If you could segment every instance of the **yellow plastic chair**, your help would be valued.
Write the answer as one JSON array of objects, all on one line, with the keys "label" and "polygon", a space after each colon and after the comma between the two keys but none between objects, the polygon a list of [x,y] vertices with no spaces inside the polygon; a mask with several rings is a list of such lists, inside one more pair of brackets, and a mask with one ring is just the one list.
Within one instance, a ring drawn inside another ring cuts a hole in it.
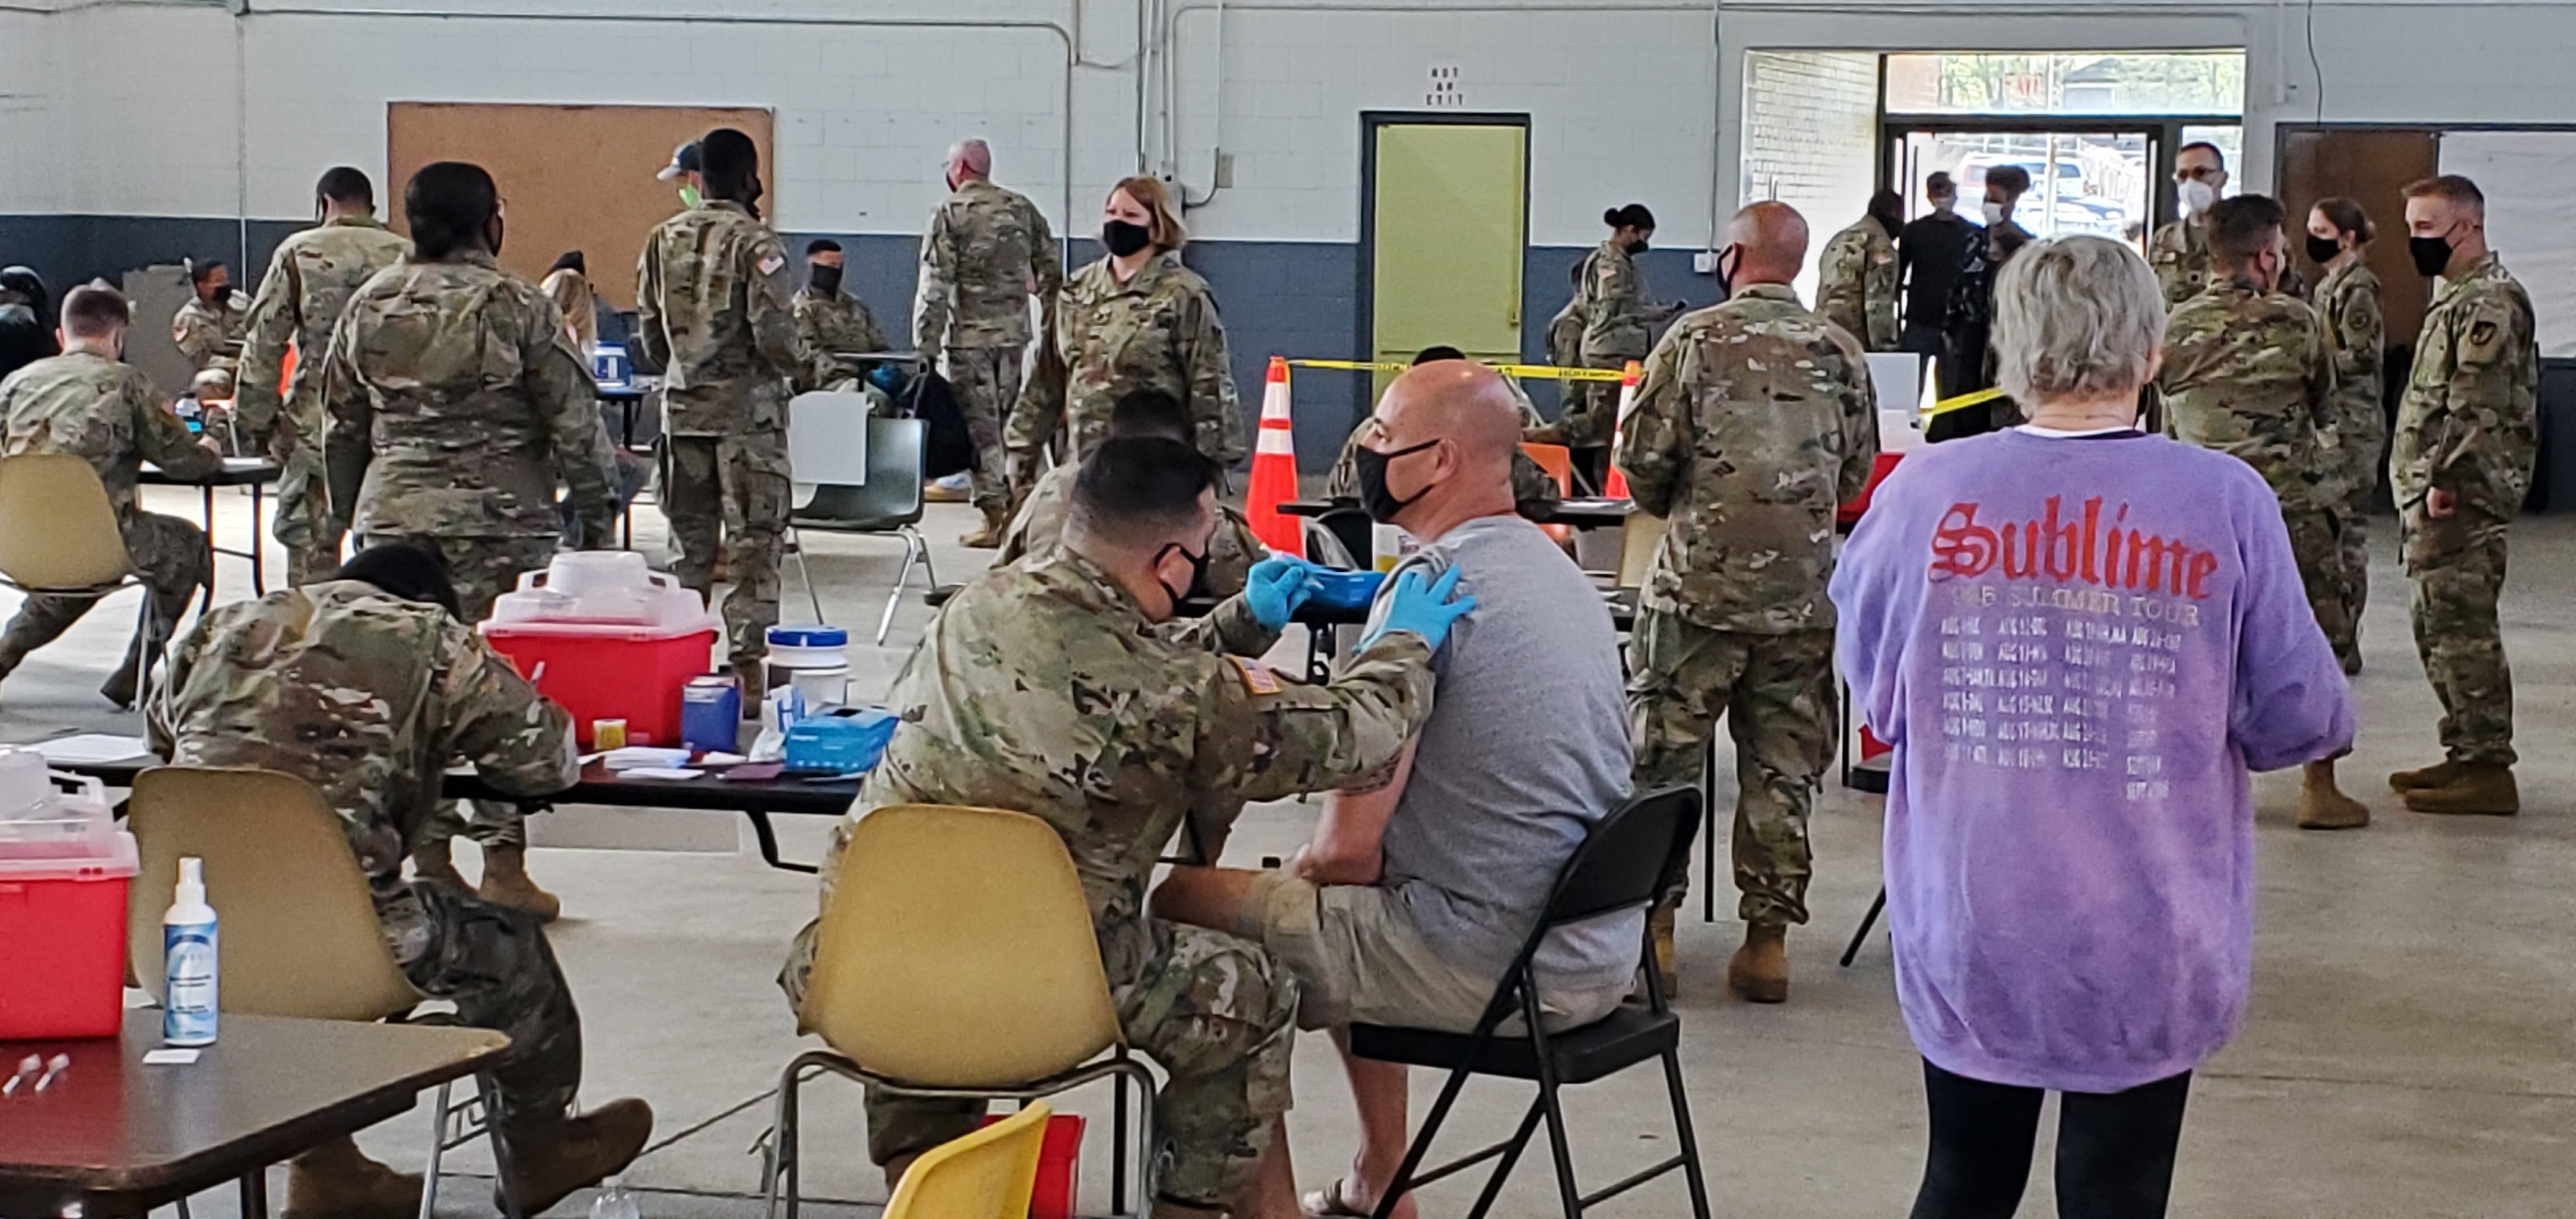
[{"label": "yellow plastic chair", "polygon": [[[209,903],[220,917],[219,1005],[227,1013],[370,1022],[404,1017],[424,998],[404,976],[381,930],[367,883],[337,815],[313,786],[296,776],[261,769],[170,766],[146,770],[135,777],[128,822],[140,849],[141,871],[129,887],[129,946],[132,969],[158,1001],[165,981],[162,921],[184,855],[202,859]],[[467,1120],[452,1133],[450,1085],[441,1084],[432,1111],[434,1137],[423,1190],[422,1219],[433,1213],[442,1152],[484,1133],[480,1120]]]},{"label": "yellow plastic chair", "polygon": [[[798,1088],[806,1078],[829,1072],[906,1097],[1035,1100],[1106,1078],[1117,1081],[1113,1142],[1112,1209],[1125,1210],[1126,1083],[1133,1081],[1151,1098],[1155,1080],[1142,1063],[1128,1056],[1080,882],[1061,839],[1045,821],[1019,812],[902,804],[874,810],[852,828],[821,923],[813,970],[800,1017],[830,1048],[799,1054],[780,1076],[773,1138],[763,1180],[768,1216],[798,1213]],[[1136,1168],[1141,1199],[1153,1198],[1151,1103],[1142,1106]]]},{"label": "yellow plastic chair", "polygon": [[1026,1219],[1051,1111],[1043,1102],[1035,1102],[1006,1119],[923,1153],[905,1173],[882,1219]]},{"label": "yellow plastic chair", "polygon": [[[83,457],[47,452],[0,458],[0,583],[23,592],[102,597],[128,587],[142,587],[126,547],[112,503],[96,470]],[[150,691],[151,669],[175,624],[155,624],[152,597],[145,591],[137,626],[150,645],[136,703],[143,706]]]}]

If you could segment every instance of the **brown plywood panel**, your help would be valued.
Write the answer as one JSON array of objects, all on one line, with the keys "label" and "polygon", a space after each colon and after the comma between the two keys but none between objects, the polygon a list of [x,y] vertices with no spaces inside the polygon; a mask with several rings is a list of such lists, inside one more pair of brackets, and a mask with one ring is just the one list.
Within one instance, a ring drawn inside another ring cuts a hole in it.
[{"label": "brown plywood panel", "polygon": [[2358,201],[2372,220],[2378,236],[2365,250],[2365,261],[2382,282],[2387,341],[2393,346],[2413,346],[2429,299],[2429,282],[2415,271],[2407,253],[2402,187],[2438,172],[2438,135],[2431,130],[2396,128],[2282,128],[2279,133],[2279,190],[2288,214],[2294,248],[2302,241],[2308,210],[2321,198],[2344,196]]},{"label": "brown plywood panel", "polygon": [[[388,106],[389,217],[398,229],[405,229],[400,202],[402,186],[422,166],[444,160],[471,161],[492,173],[504,202],[505,236],[502,263],[532,281],[539,278],[563,251],[583,250],[595,290],[620,310],[633,309],[637,260],[648,230],[681,209],[674,185],[653,180],[677,145],[722,125],[750,134],[760,150],[763,183],[776,184],[771,112],[756,108],[396,102]],[[775,211],[774,185],[761,202],[764,213]]]}]

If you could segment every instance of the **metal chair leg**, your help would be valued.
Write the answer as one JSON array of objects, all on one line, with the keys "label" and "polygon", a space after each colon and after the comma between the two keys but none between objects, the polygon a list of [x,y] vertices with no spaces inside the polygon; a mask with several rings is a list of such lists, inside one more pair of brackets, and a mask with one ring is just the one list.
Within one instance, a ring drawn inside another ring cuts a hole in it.
[{"label": "metal chair leg", "polygon": [[1694,1219],[1710,1219],[1710,1212],[1695,1131],[1688,1109],[1685,1088],[1679,1065],[1677,1049],[1666,1049],[1661,1056],[1674,1118],[1686,1181],[1692,1201]]},{"label": "metal chair leg", "polygon": [[512,1168],[513,1154],[503,1134],[501,1116],[505,1110],[498,1102],[499,1090],[495,1081],[488,1075],[477,1076],[478,1091],[484,1118],[484,1128],[491,1147],[496,1169],[494,1195],[504,1219],[527,1219],[519,1201],[513,1194],[509,1184],[514,1173]]},{"label": "metal chair leg", "polygon": [[901,532],[906,542],[906,550],[896,583],[889,596],[875,641],[881,647],[890,632],[891,624],[902,594],[908,583],[909,575],[917,559],[927,560],[927,547],[918,534],[907,527]]},{"label": "metal chair leg", "polygon": [[[1113,1078],[1113,1113],[1111,1199],[1113,1214],[1125,1213],[1126,1207],[1127,1165],[1125,1155],[1128,1132],[1128,1079],[1123,1074]],[[1122,1046],[1116,1053],[1121,1059],[1126,1055]]]},{"label": "metal chair leg", "polygon": [[783,1189],[786,1212],[791,1218],[797,1213],[798,1199],[796,1156],[797,1146],[798,1087],[803,1064],[801,1060],[792,1061],[780,1077],[769,1151],[764,1168],[764,1219],[779,1219]]},{"label": "metal chair leg", "polygon": [[1484,1219],[1526,1147],[1544,1113],[1541,1101],[1535,1097],[1522,1122],[1501,1156],[1497,1165],[1467,1219]]},{"label": "metal chair leg", "polygon": [[1864,918],[1856,930],[1840,960],[1840,967],[1850,967],[1883,911],[1887,900],[1886,889],[1882,886]]},{"label": "metal chair leg", "polygon": [[801,541],[801,536],[790,526],[787,532],[788,544],[797,564],[800,575],[806,585],[817,625],[827,625],[819,599],[819,591],[813,579]]},{"label": "metal chair leg", "polygon": [[923,569],[928,581],[928,587],[934,590],[940,586],[932,563],[930,551],[926,541],[922,539],[914,527],[908,525],[901,528],[919,547]]},{"label": "metal chair leg", "polygon": [[418,1219],[433,1219],[446,1137],[452,1084],[442,1082],[437,1089],[435,1102],[432,1108],[432,1140],[424,1176]]}]

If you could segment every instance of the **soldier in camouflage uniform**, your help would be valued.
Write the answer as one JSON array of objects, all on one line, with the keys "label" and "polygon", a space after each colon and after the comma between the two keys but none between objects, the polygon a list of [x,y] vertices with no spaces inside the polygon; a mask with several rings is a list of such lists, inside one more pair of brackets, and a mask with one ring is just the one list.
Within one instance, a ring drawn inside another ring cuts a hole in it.
[{"label": "soldier in camouflage uniform", "polygon": [[2342,197],[2319,201],[2308,218],[2308,253],[2328,271],[2317,288],[2314,304],[2321,318],[2336,379],[2329,412],[2333,424],[2325,434],[2327,463],[2343,493],[2341,556],[2351,621],[2350,635],[2336,642],[2341,664],[2349,675],[2361,671],[2358,633],[2369,590],[2366,526],[2382,470],[2388,423],[2383,406],[2384,326],[2378,279],[2363,260],[2361,247],[2373,237],[2373,226],[2358,204]]},{"label": "soldier in camouflage uniform", "polygon": [[[1326,687],[1287,681],[1243,654],[1275,636],[1295,602],[1235,597],[1204,619],[1176,624],[1171,615],[1216,527],[1211,470],[1180,440],[1122,436],[1097,443],[1084,458],[1062,551],[989,571],[950,600],[898,675],[887,701],[903,718],[883,761],[864,782],[852,815],[907,802],[1023,810],[1050,823],[1064,839],[1089,901],[1104,967],[1130,1045],[1159,1061],[1171,1077],[1157,1103],[1159,1216],[1205,1213],[1232,1205],[1272,1177],[1260,1169],[1289,1101],[1288,1067],[1297,997],[1294,981],[1254,944],[1223,933],[1169,924],[1145,913],[1155,858],[1193,808],[1330,789],[1390,763],[1430,710],[1432,638],[1403,628],[1383,634]],[[974,1128],[981,1102],[870,1097],[870,1156],[894,1178],[913,1155]],[[800,934],[780,983],[800,1005],[813,961],[815,925]],[[1253,1213],[1293,1213],[1293,1191],[1261,1199],[1276,1208]],[[824,868],[823,901],[828,903],[842,836]],[[1296,577],[1294,559],[1273,568]]]},{"label": "soldier in camouflage uniform", "polygon": [[1069,435],[1069,451],[1057,453],[1058,461],[1075,461],[1105,436],[1111,408],[1119,395],[1133,388],[1158,388],[1181,401],[1192,421],[1194,443],[1204,457],[1230,468],[1249,451],[1228,359],[1224,332],[1208,283],[1178,257],[1187,235],[1161,181],[1142,176],[1119,182],[1104,202],[1103,242],[1108,254],[1077,272],[1062,286],[1034,375],[1021,395],[1005,433],[1009,480],[1015,496],[1025,495],[1038,475],[1042,450],[1061,428]]},{"label": "soldier in camouflage uniform", "polygon": [[1051,329],[1057,294],[1064,282],[1062,260],[1046,220],[1031,200],[990,182],[991,153],[984,141],[969,139],[952,146],[943,169],[950,194],[933,216],[922,240],[912,337],[924,369],[939,369],[941,356],[974,445],[976,464],[971,473],[971,498],[985,518],[982,528],[961,538],[963,545],[996,546],[1011,515],[1013,492],[1004,446],[1004,425],[1020,399],[1030,334],[1029,305],[1036,298]]},{"label": "soldier in camouflage uniform", "polygon": [[2486,245],[2483,196],[2466,177],[2447,175],[2412,184],[2405,190],[2410,247],[2417,269],[2442,280],[2423,325],[2391,442],[2390,471],[2405,537],[2405,562],[2416,583],[2410,615],[2420,655],[2444,711],[2439,730],[2447,759],[2431,767],[2391,775],[2409,808],[2421,812],[2508,815],[2519,811],[2512,738],[2513,690],[2497,620],[2497,599],[2506,574],[2507,528],[2529,491],[2536,458],[2536,399],[2540,366],[2530,297]]},{"label": "soldier in camouflage uniform", "polygon": [[1881,190],[1872,196],[1865,217],[1830,238],[1820,254],[1816,312],[1863,342],[1867,352],[1898,350],[1899,265],[1894,237],[1902,229],[1902,197],[1892,190]]},{"label": "soldier in camouflage uniform", "polygon": [[[289,583],[301,585],[338,565],[342,539],[331,523],[321,449],[326,425],[320,403],[318,371],[333,328],[346,302],[361,284],[408,255],[411,244],[376,221],[372,183],[361,170],[341,166],[325,172],[315,190],[321,224],[287,238],[278,248],[249,310],[241,379],[234,398],[234,421],[254,443],[263,443],[284,469],[279,482],[272,533],[287,552]],[[281,394],[282,369],[290,344],[300,360],[291,394]]]},{"label": "soldier in camouflage uniform", "polygon": [[[1585,258],[1577,301],[1585,324],[1577,355],[1585,367],[1620,370],[1631,360],[1642,360],[1652,344],[1654,326],[1678,310],[1650,303],[1636,258],[1647,250],[1656,224],[1651,211],[1634,203],[1605,212],[1604,220],[1613,230],[1609,238]],[[1551,429],[1543,429],[1532,437],[1582,450],[1609,444],[1614,429],[1620,385],[1617,381],[1566,382],[1580,388],[1580,400],[1569,394],[1567,407]]]},{"label": "soldier in camouflage uniform", "polygon": [[[2281,204],[2250,193],[2216,203],[2205,221],[2215,276],[2206,289],[2170,310],[2159,377],[2165,431],[2178,440],[2237,456],[2261,474],[2274,491],[2300,566],[2301,580],[2318,625],[2338,650],[2351,647],[2352,599],[2342,558],[2343,490],[2323,441],[2332,428],[2334,371],[2321,320],[2306,304],[2275,290],[2288,254]],[[2337,790],[2333,759],[2307,763],[2299,824],[2306,829],[2356,828],[2368,824],[2368,808]]]},{"label": "soldier in camouflage uniform", "polygon": [[[193,437],[143,372],[120,361],[131,315],[124,297],[101,284],[76,288],[65,297],[60,323],[67,346],[62,354],[34,361],[0,381],[0,422],[5,422],[7,456],[54,453],[78,456],[96,468],[116,516],[130,560],[150,592],[148,622],[135,633],[123,663],[100,690],[119,707],[133,704],[146,666],[213,573],[207,536],[194,524],[138,509],[135,492],[140,464],[148,460],[179,479],[202,476],[220,469],[220,456]],[[13,671],[33,650],[57,638],[96,605],[98,597],[31,593],[0,635],[0,679]]]},{"label": "soldier in camouflage uniform", "polygon": [[[329,422],[323,445],[334,528],[354,527],[361,547],[408,539],[439,552],[456,580],[464,619],[480,623],[522,573],[548,565],[561,527],[553,500],[560,479],[591,546],[605,546],[614,535],[613,459],[587,364],[572,351],[554,304],[535,287],[496,264],[503,229],[491,178],[477,166],[445,161],[421,169],[406,187],[406,212],[418,248],[411,258],[372,277],[349,298],[332,333],[319,376],[320,405]],[[449,806],[421,834],[414,847],[421,871],[462,884],[449,859],[448,839],[467,831],[483,846],[482,896],[552,918],[558,904],[525,876],[522,813],[514,804],[483,802],[468,828]]]},{"label": "soldier in camouflage uniform", "polygon": [[2170,308],[2207,289],[2213,277],[2208,218],[2229,178],[2221,149],[2208,142],[2195,142],[2178,149],[2174,176],[2183,217],[2160,226],[2150,235],[2147,257]]},{"label": "soldier in camouflage uniform", "polygon": [[228,266],[218,260],[188,264],[193,296],[178,309],[173,319],[173,341],[190,363],[192,372],[218,368],[230,371],[237,367],[239,346],[243,339],[249,299],[231,288]]},{"label": "soldier in camouflage uniform", "polygon": [[[1045,559],[1058,552],[1080,465],[1067,464],[1054,467],[1041,477],[1014,516],[1002,540],[994,565],[1009,564],[1031,554]],[[1230,505],[1218,504],[1219,525],[1212,538],[1196,593],[1221,599],[1243,592],[1251,566],[1269,556],[1269,547],[1253,533],[1247,519]],[[1143,389],[1123,394],[1112,409],[1109,436],[1158,436],[1187,443],[1191,438],[1188,415],[1176,400],[1161,390]]]},{"label": "soldier in camouflage uniform", "polygon": [[[640,257],[636,339],[648,360],[665,368],[664,510],[680,553],[675,572],[682,584],[713,599],[714,571],[721,548],[735,587],[723,606],[732,668],[744,685],[745,709],[757,708],[766,629],[777,622],[780,554],[791,494],[786,444],[788,383],[805,365],[795,322],[784,246],[758,216],[757,152],[748,135],[720,127],[699,141],[706,200],[654,228]],[[728,503],[740,514],[740,532],[729,540],[722,537]]]},{"label": "soldier in camouflage uniform", "polygon": [[818,238],[807,245],[808,283],[791,298],[799,346],[808,354],[809,362],[794,379],[794,389],[801,393],[863,379],[877,362],[846,359],[844,353],[886,351],[886,337],[866,305],[843,290],[844,251],[836,241]]},{"label": "soldier in camouflage uniform", "polygon": [[[367,882],[385,937],[407,979],[426,996],[455,1003],[458,1023],[508,1033],[511,1051],[497,1068],[494,1122],[509,1146],[513,1197],[529,1215],[625,1166],[650,1135],[650,1110],[640,1100],[622,1100],[577,1120],[569,1115],[582,1071],[581,1029],[572,996],[536,919],[434,878],[403,879],[406,844],[424,827],[450,764],[472,763],[483,783],[505,793],[538,797],[571,786],[579,771],[570,716],[542,697],[450,610],[457,596],[433,550],[395,545],[363,552],[325,581],[222,607],[203,618],[177,649],[148,721],[155,748],[178,766],[257,767],[306,780],[338,815]],[[369,1161],[345,1138],[290,1162],[287,1216],[416,1214],[422,1180]]]},{"label": "soldier in camouflage uniform", "polygon": [[[1511,479],[1516,508],[1524,516],[1539,520],[1553,511],[1562,500],[1564,489],[1525,452],[1515,449],[1511,462]],[[1330,499],[1358,503],[1360,496],[1356,455],[1369,422],[1365,418],[1352,431],[1329,471],[1325,495]],[[1520,411],[1525,436],[1540,434],[1543,426],[1532,402],[1518,381],[1504,376],[1501,382],[1512,395]],[[1464,353],[1453,347],[1437,346],[1419,351],[1411,362],[1415,367],[1444,360],[1466,360]]]},{"label": "soldier in camouflage uniform", "polygon": [[[1723,714],[1736,746],[1739,790],[1734,827],[1734,872],[1748,937],[1729,965],[1729,986],[1753,1002],[1781,1002],[1788,988],[1785,929],[1808,918],[1804,895],[1811,868],[1806,826],[1813,792],[1835,747],[1836,701],[1830,672],[1835,618],[1825,590],[1832,570],[1836,510],[1864,489],[1878,449],[1875,403],[1860,342],[1802,307],[1789,283],[1799,272],[1807,246],[1807,227],[1792,207],[1767,201],[1738,212],[1727,233],[1736,258],[1729,301],[1684,315],[1653,351],[1616,456],[1639,510],[1670,519],[1646,578],[1628,657],[1636,790],[1701,782],[1714,722]],[[1665,906],[1654,921],[1658,958],[1669,977],[1674,907]]]}]

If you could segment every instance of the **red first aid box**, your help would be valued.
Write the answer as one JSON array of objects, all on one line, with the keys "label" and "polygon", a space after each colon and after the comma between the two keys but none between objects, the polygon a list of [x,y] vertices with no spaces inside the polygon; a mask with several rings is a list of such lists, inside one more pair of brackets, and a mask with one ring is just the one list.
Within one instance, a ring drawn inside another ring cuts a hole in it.
[{"label": "red first aid box", "polygon": [[[1078,1187],[1080,1151],[1086,1123],[1082,1117],[1068,1114],[1055,1114],[1050,1117],[1042,1142],[1039,1162],[1027,1219],[1074,1219]],[[981,1125],[989,1126],[1003,1119],[998,1114],[984,1118]]]},{"label": "red first aid box", "polygon": [[707,672],[719,626],[697,593],[681,587],[668,573],[650,571],[639,553],[609,551],[558,554],[546,571],[524,573],[516,590],[497,598],[492,618],[479,626],[483,637],[544,695],[571,713],[582,748],[593,747],[596,720],[626,720],[628,745],[674,746],[680,743],[683,691],[688,681]]}]

